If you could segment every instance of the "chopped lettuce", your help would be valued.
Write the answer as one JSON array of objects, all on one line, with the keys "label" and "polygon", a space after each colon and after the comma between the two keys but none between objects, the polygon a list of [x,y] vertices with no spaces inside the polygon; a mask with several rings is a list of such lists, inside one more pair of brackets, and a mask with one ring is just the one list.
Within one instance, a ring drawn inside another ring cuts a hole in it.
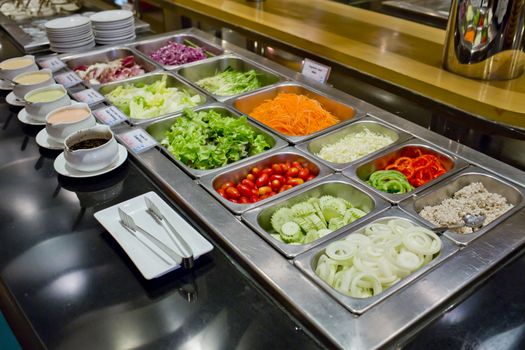
[{"label": "chopped lettuce", "polygon": [[178,160],[192,168],[204,170],[217,168],[259,153],[271,148],[271,146],[263,135],[259,133],[248,124],[246,117],[236,118],[222,115],[213,110],[199,112],[195,112],[189,109],[185,109],[182,116],[176,119],[174,123],[166,133],[165,137],[161,142]]},{"label": "chopped lettuce", "polygon": [[161,79],[151,84],[136,83],[118,86],[116,89],[105,95],[106,99],[116,106],[129,117],[135,119],[148,119],[158,117],[158,116],[174,112],[184,107],[193,107],[203,102],[199,95],[192,95],[188,92],[174,87],[167,87],[167,75],[163,75]]},{"label": "chopped lettuce", "polygon": [[257,77],[257,74],[255,70],[250,70],[246,72],[240,72],[228,67],[223,72],[219,73],[214,76],[202,79],[196,82],[197,85],[206,90],[218,96],[229,96],[254,90],[262,86]]}]

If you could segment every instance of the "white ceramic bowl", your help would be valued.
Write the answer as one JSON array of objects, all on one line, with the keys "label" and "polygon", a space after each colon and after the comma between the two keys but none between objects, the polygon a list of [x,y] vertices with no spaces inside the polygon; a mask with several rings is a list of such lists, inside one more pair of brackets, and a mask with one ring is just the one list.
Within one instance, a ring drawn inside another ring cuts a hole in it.
[{"label": "white ceramic bowl", "polygon": [[[92,127],[96,125],[96,120],[92,114],[90,109],[88,105],[84,103],[80,103],[69,106],[60,107],[52,111],[46,115],[46,131],[49,137],[53,140],[60,143],[64,142],[65,138],[75,132],[79,130],[86,129]],[[51,123],[50,118],[58,112],[72,109],[83,109],[89,111],[89,114],[84,118],[80,120],[64,121]]]},{"label": "white ceramic bowl", "polygon": [[27,58],[32,62],[27,65],[22,67],[9,69],[5,68],[0,68],[0,79],[4,79],[12,81],[16,76],[22,73],[27,72],[38,71],[38,66],[36,65],[34,56],[30,55],[25,55],[27,56],[18,57],[5,60],[0,63],[0,66],[5,63],[22,59],[23,58]]},{"label": "white ceramic bowl", "polygon": [[[97,125],[90,128],[77,131],[67,137],[64,142],[65,148],[64,155],[67,165],[79,171],[90,172],[101,170],[114,162],[118,157],[118,145],[115,139],[114,135],[109,127],[105,125]],[[97,147],[86,149],[73,150],[70,148],[79,142],[96,138],[104,138],[109,140],[107,142]]]},{"label": "white ceramic bowl", "polygon": [[[13,92],[18,99],[23,100],[25,95],[29,92],[35,89],[46,86],[50,85],[55,84],[55,81],[52,73],[50,69],[43,69],[43,70],[32,72],[25,72],[16,76],[13,80],[15,84],[13,88]],[[33,74],[39,72],[49,74],[49,78],[39,83],[33,84],[23,84],[17,83],[17,79]]]},{"label": "white ceramic bowl", "polygon": [[[72,103],[66,89],[62,85],[58,84],[51,85],[35,89],[27,93],[24,97],[25,102],[26,106],[25,108],[28,113],[35,119],[42,122],[45,122],[45,118],[47,114],[56,109],[63,106],[68,106]],[[32,102],[28,101],[28,98],[37,93],[49,90],[61,90],[64,94],[60,97],[52,101],[44,102]]]}]

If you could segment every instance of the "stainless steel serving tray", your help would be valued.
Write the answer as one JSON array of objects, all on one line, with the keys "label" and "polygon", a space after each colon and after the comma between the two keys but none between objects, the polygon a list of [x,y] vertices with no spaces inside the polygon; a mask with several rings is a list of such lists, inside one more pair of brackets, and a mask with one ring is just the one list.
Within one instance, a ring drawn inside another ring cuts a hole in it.
[{"label": "stainless steel serving tray", "polygon": [[304,273],[324,289],[329,294],[349,310],[353,313],[360,315],[387,298],[395,298],[394,294],[406,286],[430,271],[439,264],[457,252],[459,248],[446,238],[442,236],[442,247],[440,253],[429,263],[411,274],[378,295],[368,298],[354,298],[341,293],[333,288],[318,276],[315,274],[315,267],[319,258],[324,252],[327,246],[332,243],[343,239],[349,235],[357,233],[363,233],[365,227],[370,224],[375,223],[382,223],[391,219],[403,219],[422,227],[428,228],[419,221],[415,220],[404,212],[394,207],[368,219],[357,226],[347,230],[319,246],[305,253],[300,255],[294,259],[294,264]]},{"label": "stainless steel serving tray", "polygon": [[[248,122],[252,128],[265,137],[268,142],[272,145],[271,149],[260,154],[245,158],[237,162],[231,163],[222,167],[208,170],[204,170],[194,169],[186,165],[180,161],[174,156],[163,146],[159,146],[163,154],[181,167],[187,173],[194,178],[199,178],[205,175],[215,173],[219,171],[224,171],[235,164],[239,164],[263,155],[272,150],[276,150],[288,146],[285,141],[261,128],[252,123],[248,119]],[[170,129],[176,119],[181,117],[182,113],[179,113],[157,121],[151,121],[143,126],[146,131],[155,139],[160,143],[165,136],[165,132]],[[219,103],[213,103],[193,109],[197,112],[213,110],[222,115],[235,117],[237,118],[241,116],[240,114]]]},{"label": "stainless steel serving tray", "polygon": [[204,78],[212,77],[230,67],[235,70],[242,72],[246,72],[252,70],[257,71],[258,79],[261,84],[261,88],[252,91],[258,91],[262,88],[286,80],[276,73],[271,71],[248,60],[232,54],[229,54],[189,64],[179,68],[175,72],[187,81],[191,83],[206,93],[212,96],[219,101],[224,101],[243,94],[223,96],[217,95],[199,86],[195,83]]},{"label": "stainless steel serving tray", "polygon": [[[383,151],[412,137],[411,135],[401,130],[386,124],[370,116],[367,116],[363,118],[325,134],[300,144],[296,145],[297,148],[310,155],[329,167],[337,171],[341,171],[345,169],[355,162],[359,162],[373,157]],[[391,144],[379,149],[351,162],[341,163],[336,163],[325,160],[317,155],[323,146],[329,144],[333,144],[345,136],[363,131],[365,128],[373,132],[380,133],[390,137],[394,140]]]},{"label": "stainless steel serving tray", "polygon": [[[358,184],[351,181],[340,174],[334,174],[323,179],[311,185],[305,187],[301,190],[295,191],[265,205],[246,212],[242,215],[242,219],[256,232],[282,254],[288,258],[293,258],[298,255],[315,247],[335,236],[357,225],[366,218],[371,217],[381,212],[390,206],[387,202],[373,194],[367,193],[366,189]],[[356,207],[364,211],[368,211],[368,215],[310,243],[301,245],[292,245],[281,242],[275,239],[270,235],[271,227],[270,219],[273,213],[280,208],[290,206],[308,199],[312,197],[319,197],[325,195],[330,195],[344,198]]]},{"label": "stainless steel serving tray", "polygon": [[400,203],[401,209],[418,218],[431,227],[436,227],[438,226],[428,221],[418,214],[426,206],[431,206],[441,204],[444,199],[451,198],[454,193],[466,186],[474,182],[481,182],[488,191],[493,193],[497,193],[506,198],[508,202],[515,206],[489,224],[474,232],[469,234],[461,234],[448,230],[444,234],[456,243],[462,245],[466,245],[478,238],[516,212],[525,204],[524,196],[525,190],[507,182],[490,172],[475,166],[471,166],[433,187]]},{"label": "stainless steel serving tray", "polygon": [[[114,46],[112,47],[107,47],[102,49],[76,54],[64,54],[58,56],[67,66],[70,70],[74,71],[75,68],[82,65],[88,66],[97,63],[104,63],[129,56],[133,56],[135,58],[135,62],[141,66],[145,70],[145,74],[152,73],[152,72],[161,71],[161,69],[158,65],[147,59],[133,50],[124,46]],[[97,86],[102,84],[94,84],[84,80],[85,84],[92,86]]]},{"label": "stainless steel serving tray", "polygon": [[[243,162],[231,167],[223,172],[211,174],[203,177],[198,182],[224,205],[235,214],[241,214],[246,211],[269,202],[296,191],[320,180],[333,172],[327,167],[292,147],[278,149],[255,158],[248,162]],[[317,176],[312,180],[283,192],[255,203],[246,204],[234,203],[222,197],[216,190],[223,184],[229,181],[236,183],[240,182],[250,171],[255,166],[262,168],[267,167],[276,162],[281,163],[288,161],[308,162],[308,168],[312,172],[317,173]]]},{"label": "stainless steel serving tray", "polygon": [[[179,34],[171,34],[140,41],[129,45],[128,46],[133,48],[155,63],[167,70],[171,70],[178,67],[185,66],[183,65],[165,65],[156,61],[150,57],[151,53],[168,44],[168,41],[173,41],[182,45],[186,40],[204,49],[209,54],[212,56],[218,56],[224,54],[224,49],[221,47],[213,44],[199,36],[183,33]],[[191,62],[194,63],[201,61]]]},{"label": "stainless steel serving tray", "polygon": [[332,130],[340,128],[340,127],[365,115],[355,107],[353,101],[350,99],[344,102],[334,98],[322,92],[295,82],[289,82],[268,87],[264,89],[246,94],[229,100],[227,102],[242,113],[250,115],[254,108],[266,101],[274,98],[280,93],[288,93],[301,94],[318,101],[326,110],[338,118],[340,122],[334,126],[303,136],[292,136],[283,134],[275,130],[251,117],[254,121],[277,134],[284,139],[292,143],[296,144],[315,137]]},{"label": "stainless steel serving tray", "polygon": [[[209,100],[207,96],[168,72],[158,72],[144,75],[139,77],[135,77],[93,87],[96,89],[104,96],[115,89],[119,86],[141,83],[146,84],[151,84],[161,79],[163,75],[167,75],[167,87],[175,87],[179,89],[184,90],[194,95],[199,95],[202,103],[200,105],[206,104]],[[128,117],[128,118],[132,125],[139,125],[162,119],[167,116],[174,114],[182,110],[183,108],[178,109],[178,110],[149,119],[136,119]],[[112,103],[106,99],[107,103]]]},{"label": "stainless steel serving tray", "polygon": [[[413,139],[400,144],[393,148],[390,148],[381,152],[371,159],[364,160],[356,163],[343,171],[343,174],[354,180],[358,181],[366,185],[371,190],[393,203],[398,203],[407,198],[416,194],[459,171],[469,165],[463,159],[421,140]],[[434,154],[442,163],[447,170],[446,173],[433,180],[428,182],[422,186],[415,188],[414,190],[404,194],[396,194],[384,192],[374,188],[366,183],[369,177],[374,171],[383,169],[394,160],[401,156],[403,151],[409,150],[415,148],[425,149],[426,154]]]}]

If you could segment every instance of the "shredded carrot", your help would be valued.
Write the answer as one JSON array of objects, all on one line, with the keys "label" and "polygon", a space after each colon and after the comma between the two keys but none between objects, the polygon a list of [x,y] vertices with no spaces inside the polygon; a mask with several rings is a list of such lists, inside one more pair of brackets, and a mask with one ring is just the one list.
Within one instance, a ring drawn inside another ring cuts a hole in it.
[{"label": "shredded carrot", "polygon": [[272,100],[268,100],[256,107],[249,115],[268,126],[284,134],[291,136],[304,136],[329,127],[338,123],[339,119],[324,109],[318,101],[305,96],[291,93],[280,93]]}]

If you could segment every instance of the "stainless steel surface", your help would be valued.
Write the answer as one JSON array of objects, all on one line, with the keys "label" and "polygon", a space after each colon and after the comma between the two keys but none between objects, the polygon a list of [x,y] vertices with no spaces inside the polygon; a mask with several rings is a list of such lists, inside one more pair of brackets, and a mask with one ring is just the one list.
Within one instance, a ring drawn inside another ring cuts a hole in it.
[{"label": "stainless steel surface", "polygon": [[[417,140],[408,140],[408,141],[393,148],[387,149],[372,159],[359,162],[346,169],[343,174],[348,177],[364,184],[372,191],[383,197],[393,203],[397,203],[424,190],[425,189],[455,173],[468,165],[463,159],[459,158],[453,154],[437,148],[423,141]],[[447,172],[439,177],[405,194],[397,194],[384,192],[374,188],[366,183],[371,174],[377,170],[382,170],[396,159],[405,154],[404,152],[415,150],[413,149],[418,149],[423,150],[425,154],[431,154],[435,156],[440,160]]]},{"label": "stainless steel surface", "polygon": [[[243,72],[246,72],[250,70],[255,70],[262,89],[262,87],[275,84],[285,79],[281,76],[263,67],[253,63],[243,58],[231,54],[213,58],[203,61],[198,61],[180,68],[176,70],[176,73],[189,82],[212,96],[219,101],[225,101],[239,95],[219,96],[200,87],[195,83],[204,78],[212,77],[230,67],[235,70]],[[258,91],[261,89],[257,89],[253,91]]]},{"label": "stainless steel surface", "polygon": [[[291,147],[289,147],[269,152],[248,162],[244,162],[231,167],[223,172],[205,176],[199,179],[199,183],[218,200],[231,211],[236,214],[241,214],[246,211],[274,200],[322,179],[333,172],[330,169],[322,164],[310,158],[305,154]],[[276,162],[282,163],[288,161],[298,161],[302,163],[307,162],[309,171],[317,174],[316,178],[303,184],[255,203],[246,204],[236,203],[230,201],[222,197],[216,190],[225,183],[230,181],[236,183],[240,182],[250,171],[254,167],[262,168],[267,167]]]},{"label": "stainless steel surface", "polygon": [[426,206],[431,206],[439,204],[444,200],[451,197],[453,194],[462,188],[474,182],[481,182],[489,192],[498,193],[507,199],[514,207],[492,222],[472,233],[468,234],[461,234],[448,230],[444,234],[459,245],[466,245],[480,237],[520,209],[525,203],[524,198],[525,190],[498,178],[495,174],[476,167],[468,167],[459,173],[434,187],[415,196],[401,203],[400,207],[407,212],[418,217],[431,227],[438,226],[419,216],[419,212]]},{"label": "stainless steel surface", "polygon": [[181,265],[185,268],[192,268],[194,265],[194,257],[193,250],[184,238],[170,222],[166,218],[158,206],[146,196],[144,198],[148,209],[148,213],[162,226],[172,241],[181,253],[182,258]]},{"label": "stainless steel surface", "polygon": [[316,275],[315,271],[319,257],[323,254],[327,246],[331,243],[343,239],[349,235],[356,233],[363,233],[366,226],[373,223],[383,223],[391,219],[402,219],[411,222],[412,224],[428,228],[419,222],[415,221],[408,215],[399,209],[393,207],[375,216],[370,218],[353,228],[346,230],[330,240],[315,248],[301,255],[294,259],[294,263],[299,269],[323,288],[328,293],[350,311],[357,314],[362,314],[387,298],[394,304],[397,297],[393,294],[399,291],[425,274],[454,254],[458,251],[458,247],[445,237],[442,237],[442,247],[439,253],[435,255],[433,260],[427,264],[376,296],[361,299],[348,296],[341,293],[333,288]]},{"label": "stainless steel surface", "polygon": [[[129,45],[128,46],[133,48],[140,52],[145,56],[154,61],[150,56],[153,52],[166,45],[170,40],[183,45],[186,40],[206,50],[207,53],[216,56],[222,55],[224,51],[221,47],[213,44],[194,35],[182,34],[173,34],[167,35],[163,34],[162,36],[140,41]],[[169,70],[185,65],[164,65],[158,62],[155,62],[167,70]]]},{"label": "stainless steel surface", "polygon": [[334,130],[343,125],[362,116],[362,112],[352,104],[352,98],[345,100],[340,100],[304,84],[299,84],[295,82],[289,82],[280,84],[275,86],[271,86],[259,91],[249,93],[229,100],[226,102],[244,114],[250,115],[254,108],[266,101],[274,98],[281,93],[291,93],[304,95],[319,102],[326,110],[338,118],[341,122],[333,126],[305,136],[291,136],[283,134],[273,129],[251,117],[255,121],[259,124],[271,130],[283,138],[292,143],[299,143],[317,136],[329,131]]},{"label": "stainless steel surface", "polygon": [[525,27],[525,3],[521,0],[510,0],[506,1],[492,0],[479,1],[463,0],[453,0],[451,7],[443,56],[444,68],[452,72],[472,78],[491,80],[503,80],[514,79],[523,73],[524,67],[523,51],[525,44],[523,35]]},{"label": "stainless steel surface", "polygon": [[[160,67],[138,54],[134,51],[125,47],[117,46],[115,47],[110,47],[72,55],[68,54],[60,55],[59,57],[67,66],[72,72],[77,67],[84,65],[88,66],[97,63],[107,63],[111,61],[129,56],[133,56],[136,63],[140,65],[144,70],[146,74],[161,70]],[[83,81],[88,85],[92,86],[101,84],[93,84],[88,81]]]},{"label": "stainless steel surface", "polygon": [[[329,167],[337,171],[341,171],[348,167],[355,162],[360,162],[366,159],[370,159],[381,152],[412,137],[412,136],[401,130],[387,125],[372,117],[367,116],[346,126],[337,129],[313,139],[297,145],[295,147],[312,156]],[[357,133],[363,131],[365,128],[373,132],[382,134],[388,136],[395,141],[393,143],[378,150],[370,153],[354,161],[345,163],[336,163],[325,160],[321,158],[317,155],[323,146],[328,144],[332,144],[344,137],[348,135]]]},{"label": "stainless steel surface", "polygon": [[[157,247],[173,260],[177,264],[181,264],[183,259],[183,258],[170,248],[145,229],[137,225],[132,217],[120,208],[118,208],[118,212],[120,217],[120,223],[127,229],[133,232],[140,231],[147,240]],[[156,256],[159,256],[158,252]]]},{"label": "stainless steel surface", "polygon": [[[242,162],[265,154],[265,152],[249,157],[244,158],[238,162],[231,163],[222,167],[206,170],[194,169],[180,161],[167,150],[164,146],[160,146],[164,155],[180,166],[183,169],[190,175],[195,178],[198,178],[208,174],[227,169],[234,164]],[[145,130],[160,143],[165,138],[165,134],[171,127],[177,118],[181,117],[182,113],[180,113],[163,119],[156,122],[152,122],[144,125]],[[253,123],[248,120],[248,122],[253,129],[259,134],[263,135],[267,141],[271,146],[271,150],[279,149],[288,146],[286,142],[278,137],[258,127]],[[219,103],[216,103],[196,108],[195,111],[199,112],[212,110],[224,116],[239,117],[241,116],[226,106]]]},{"label": "stainless steel surface", "polygon": [[[368,194],[364,188],[358,184],[354,183],[343,176],[339,174],[334,174],[300,190],[288,194],[279,199],[246,212],[242,215],[242,219],[255,231],[282,254],[288,258],[292,258],[319,245],[344,231],[351,229],[367,218],[377,214],[384,210],[390,206],[387,202],[372,194]],[[353,206],[362,210],[368,213],[366,216],[347,225],[342,228],[322,237],[311,243],[300,245],[292,245],[281,242],[273,238],[269,233],[275,233],[272,228],[270,221],[271,217],[275,211],[283,207],[288,207],[313,197],[319,198],[324,195],[330,195],[343,198],[350,202]]]},{"label": "stainless steel surface", "polygon": [[447,20],[449,16],[449,12],[451,4],[451,0],[405,0],[401,1],[395,0],[390,1],[383,1],[382,4],[383,6],[390,7],[414,13],[419,15],[439,18],[440,19]]},{"label": "stainless steel surface", "polygon": [[[102,95],[108,94],[119,86],[131,84],[151,84],[161,79],[165,74],[167,77],[166,87],[176,87],[177,89],[184,90],[193,95],[199,95],[201,99],[201,105],[205,104],[208,100],[208,97],[196,89],[182,81],[169,72],[159,72],[157,73],[152,73],[115,82],[94,86]],[[151,119],[137,119],[128,117],[128,118],[132,125],[139,125],[162,119],[162,118],[178,112],[183,109],[181,108],[177,110]]]},{"label": "stainless steel surface", "polygon": [[[134,157],[177,203],[182,203],[195,219],[204,224],[218,240],[248,268],[271,293],[277,296],[288,310],[299,316],[311,329],[316,331],[335,348],[354,349],[369,349],[389,346],[394,347],[415,328],[438,317],[444,309],[450,306],[451,300],[464,297],[466,291],[479,283],[494,271],[494,267],[525,245],[523,230],[525,226],[525,208],[521,208],[473,242],[401,290],[358,317],[352,314],[314,282],[301,273],[275,249],[254,233],[223,206],[157,149],[151,149]],[[338,101],[348,101],[353,106],[372,115],[387,124],[392,125],[423,140],[437,149],[446,151],[483,168],[496,170],[499,176],[508,182],[521,186],[525,185],[524,172],[439,135],[399,117],[335,89],[305,79],[301,75],[223,41],[223,48],[254,61]],[[205,33],[192,29],[184,32],[202,37],[215,43],[221,42]],[[124,124],[116,133],[129,130]]]}]

